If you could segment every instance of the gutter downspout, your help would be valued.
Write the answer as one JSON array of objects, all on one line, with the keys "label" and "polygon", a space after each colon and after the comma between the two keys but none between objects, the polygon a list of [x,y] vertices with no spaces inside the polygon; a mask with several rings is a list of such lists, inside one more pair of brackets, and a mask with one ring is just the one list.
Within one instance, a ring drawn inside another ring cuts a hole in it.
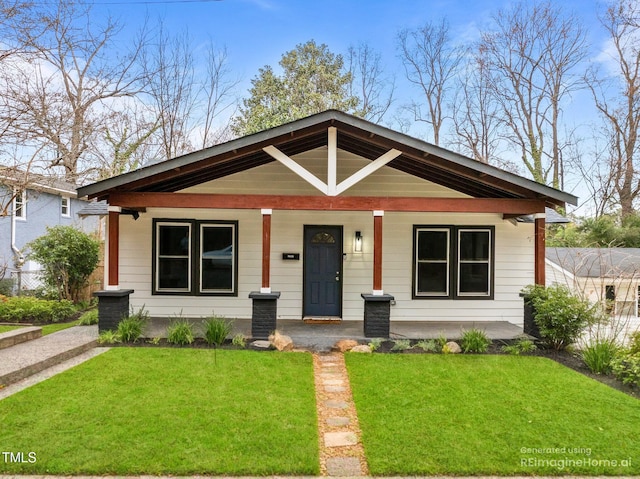
[{"label": "gutter downspout", "polygon": [[24,264],[25,260],[24,256],[20,249],[16,245],[16,222],[15,205],[12,210],[11,227],[11,247],[14,253],[14,266],[17,271],[18,275],[18,279],[17,292],[19,296],[21,289],[21,269]]}]

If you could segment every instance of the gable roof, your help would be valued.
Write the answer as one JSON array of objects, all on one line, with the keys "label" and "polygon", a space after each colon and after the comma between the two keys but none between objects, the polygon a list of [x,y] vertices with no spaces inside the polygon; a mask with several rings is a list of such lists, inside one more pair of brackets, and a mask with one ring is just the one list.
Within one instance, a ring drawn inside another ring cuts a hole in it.
[{"label": "gable roof", "polygon": [[16,167],[4,166],[0,166],[0,184],[21,190],[25,189],[43,192],[66,197],[76,197],[76,185],[68,182],[58,177],[45,175],[23,170]]},{"label": "gable roof", "polygon": [[640,248],[572,248],[546,247],[546,259],[573,275],[578,277],[591,278],[627,278],[640,277]]},{"label": "gable roof", "polygon": [[272,145],[290,157],[297,154],[327,145],[327,127],[337,127],[337,148],[374,160],[393,148],[403,153],[386,165],[390,167],[474,197],[483,198],[516,198],[545,200],[548,206],[563,206],[567,203],[577,205],[577,197],[461,155],[429,143],[336,110],[329,110],[264,131],[152,165],[77,189],[79,196],[106,200],[111,192],[174,192],[209,181],[275,161],[263,148]]}]

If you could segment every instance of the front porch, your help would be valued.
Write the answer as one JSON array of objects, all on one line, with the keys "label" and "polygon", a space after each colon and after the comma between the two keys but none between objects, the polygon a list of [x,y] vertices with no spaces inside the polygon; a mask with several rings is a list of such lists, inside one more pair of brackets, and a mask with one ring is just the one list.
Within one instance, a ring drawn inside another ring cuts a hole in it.
[{"label": "front porch", "polygon": [[[474,328],[482,329],[493,341],[511,340],[523,334],[523,329],[515,324],[504,321],[471,322],[453,321],[396,321],[392,321],[390,327],[390,339],[435,339],[442,335],[451,341],[460,338],[462,331]],[[290,336],[296,348],[320,351],[328,350],[340,339],[353,339],[366,345],[371,339],[364,336],[364,328],[363,321],[343,321],[337,324],[308,324],[300,320],[278,319],[277,328],[280,333]],[[171,318],[152,318],[147,325],[145,336],[150,338],[159,337],[166,337],[166,330],[171,321]],[[251,338],[251,319],[238,319],[234,320],[232,336],[240,333]],[[197,325],[201,320],[192,320]]]}]

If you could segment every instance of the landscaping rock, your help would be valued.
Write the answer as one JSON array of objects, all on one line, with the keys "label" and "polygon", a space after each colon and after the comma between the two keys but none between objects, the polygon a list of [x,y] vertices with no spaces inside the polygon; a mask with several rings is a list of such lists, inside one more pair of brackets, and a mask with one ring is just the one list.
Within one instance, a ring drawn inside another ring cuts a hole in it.
[{"label": "landscaping rock", "polygon": [[372,352],[371,348],[367,345],[360,345],[353,347],[351,350],[351,352],[356,353],[372,353]]},{"label": "landscaping rock", "polygon": [[324,434],[325,447],[340,447],[356,445],[358,441],[356,434],[352,432],[346,431],[348,432],[329,432]]},{"label": "landscaping rock", "polygon": [[353,340],[343,339],[344,340],[340,340],[334,345],[334,349],[335,349],[341,352],[346,352],[351,350],[358,345],[357,341]]},{"label": "landscaping rock", "polygon": [[261,349],[268,349],[272,346],[271,345],[270,341],[264,340],[255,340],[257,341],[253,341],[250,345],[253,347]]},{"label": "landscaping rock", "polygon": [[269,336],[269,342],[279,351],[293,351],[293,342],[290,336],[280,334],[277,330],[273,334]]},{"label": "landscaping rock", "polygon": [[355,457],[330,457],[326,462],[327,472],[329,476],[336,477],[352,477],[363,476],[363,474],[359,458]]},{"label": "landscaping rock", "polygon": [[443,348],[443,352],[447,351],[448,353],[457,354],[462,352],[461,347],[456,342],[452,341],[448,342],[447,342]]}]

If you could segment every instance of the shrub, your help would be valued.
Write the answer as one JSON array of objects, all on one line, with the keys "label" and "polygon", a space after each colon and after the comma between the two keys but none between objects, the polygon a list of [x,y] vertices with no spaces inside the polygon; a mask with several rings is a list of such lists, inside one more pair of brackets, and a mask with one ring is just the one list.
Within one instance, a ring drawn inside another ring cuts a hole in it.
[{"label": "shrub", "polygon": [[583,350],[581,355],[584,362],[590,370],[592,372],[596,374],[607,374],[611,372],[611,361],[615,358],[619,348],[613,341],[604,339],[599,339],[592,342]]},{"label": "shrub", "polygon": [[518,338],[513,344],[502,346],[501,350],[505,353],[513,355],[519,355],[523,353],[529,353],[534,351],[537,349],[534,342],[532,340],[525,338]]},{"label": "shrub", "polygon": [[626,351],[623,353],[619,353],[611,362],[611,368],[616,378],[620,380],[625,384],[633,386],[640,387],[640,353],[630,354]]},{"label": "shrub", "polygon": [[99,256],[100,242],[88,235],[70,226],[54,226],[46,229],[48,233],[27,244],[31,251],[28,257],[42,265],[43,269],[42,276],[45,285],[57,291],[60,299],[77,300],[81,289],[86,285],[87,280],[98,264]]},{"label": "shrub", "polygon": [[98,344],[114,344],[120,342],[120,338],[117,332],[111,330],[107,330],[100,333],[98,339]]},{"label": "shrub", "polygon": [[428,352],[435,352],[439,349],[441,350],[442,348],[438,348],[438,344],[437,344],[436,340],[432,339],[430,340],[422,340],[417,343],[416,346],[422,349],[423,351]]},{"label": "shrub", "polygon": [[383,341],[383,339],[381,338],[372,338],[368,344],[372,352],[373,352],[379,349]]},{"label": "shrub", "polygon": [[205,341],[211,346],[212,345],[219,346],[223,344],[228,335],[230,335],[232,331],[232,321],[228,321],[220,317],[213,316],[205,319],[204,324],[205,329],[204,334]]},{"label": "shrub", "polygon": [[233,338],[232,341],[232,345],[242,348],[245,348],[246,344],[246,340],[245,336],[241,333],[237,333]]},{"label": "shrub", "polygon": [[394,344],[391,350],[394,351],[403,351],[411,348],[411,344],[410,340],[406,339],[399,339],[394,341]]},{"label": "shrub", "polygon": [[93,325],[98,324],[98,311],[97,309],[93,309],[88,311],[87,311],[80,316],[78,323],[80,325]]},{"label": "shrub", "polygon": [[445,335],[441,333],[435,340],[437,345],[440,350],[442,350],[447,343],[448,341]]},{"label": "shrub", "polygon": [[183,345],[187,345],[193,343],[194,337],[193,327],[191,323],[184,319],[177,319],[168,326],[167,333],[167,340],[170,344]]},{"label": "shrub", "polygon": [[460,342],[461,348],[465,353],[483,353],[487,351],[491,341],[488,337],[485,332],[476,328],[472,328],[472,329],[464,331]]},{"label": "shrub", "polygon": [[0,302],[0,319],[3,321],[21,323],[25,322],[36,323],[55,323],[68,320],[77,312],[72,303],[64,300],[60,301],[44,300],[26,296],[19,296],[17,297],[12,297]]},{"label": "shrub", "polygon": [[631,354],[640,354],[640,330],[638,330],[630,335],[629,343],[628,348],[628,352]]},{"label": "shrub", "polygon": [[14,292],[14,280],[10,278],[4,278],[0,279],[0,295],[7,296],[12,296]]},{"label": "shrub", "polygon": [[525,298],[533,304],[534,310],[534,320],[540,331],[541,339],[547,346],[557,350],[563,350],[576,341],[580,334],[586,326],[597,323],[600,318],[600,313],[597,305],[591,305],[586,301],[571,293],[569,289],[560,285],[556,285],[547,287],[536,285],[525,288],[524,293]]}]

